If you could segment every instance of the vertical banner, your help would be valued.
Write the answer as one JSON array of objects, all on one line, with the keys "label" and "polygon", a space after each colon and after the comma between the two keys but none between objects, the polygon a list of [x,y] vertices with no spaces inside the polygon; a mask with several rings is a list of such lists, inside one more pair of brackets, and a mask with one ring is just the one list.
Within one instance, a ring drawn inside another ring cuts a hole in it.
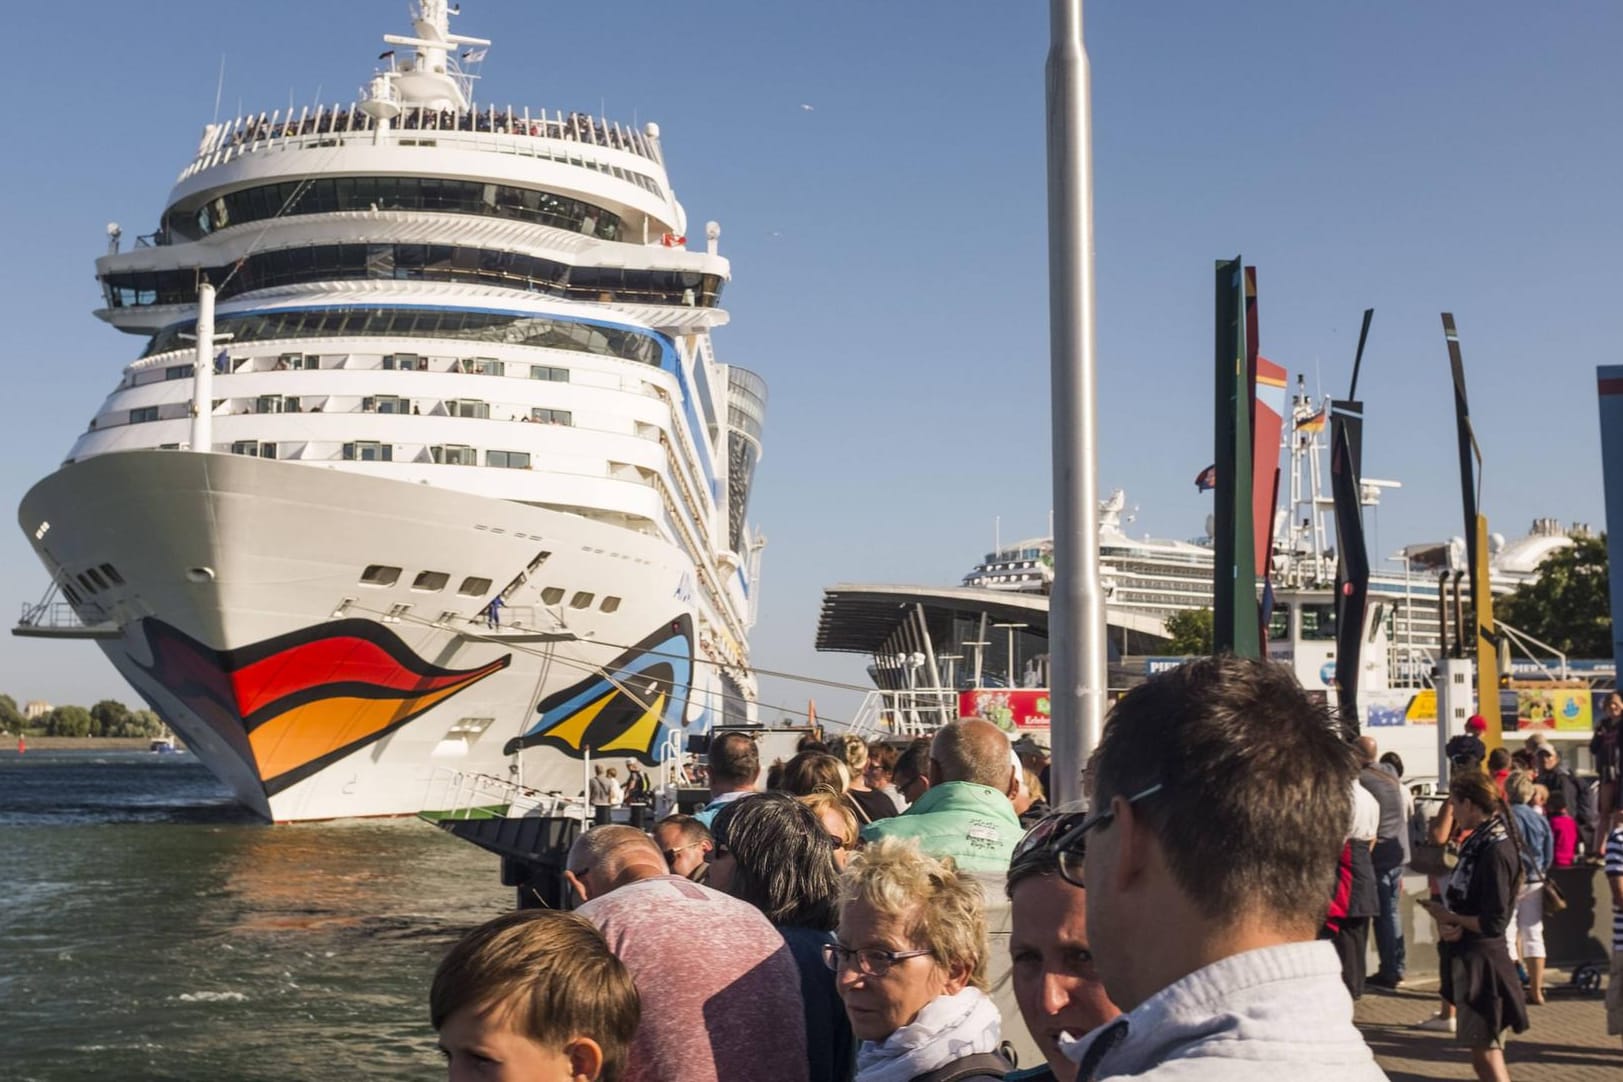
[{"label": "vertical banner", "polygon": [[1260,356],[1256,358],[1252,421],[1253,473],[1253,514],[1255,573],[1261,579],[1269,575],[1283,424],[1287,393],[1287,371],[1281,366]]},{"label": "vertical banner", "polygon": [[1213,652],[1228,651],[1243,657],[1260,657],[1253,521],[1251,415],[1254,396],[1250,378],[1250,356],[1246,335],[1247,322],[1254,316],[1255,277],[1245,273],[1239,256],[1230,261],[1218,261],[1215,272],[1214,401],[1215,471],[1216,469]]},{"label": "vertical banner", "polygon": [[1615,671],[1623,674],[1623,366],[1597,366],[1597,373],[1603,477],[1609,566],[1612,570],[1609,579],[1614,664],[1619,666]]}]

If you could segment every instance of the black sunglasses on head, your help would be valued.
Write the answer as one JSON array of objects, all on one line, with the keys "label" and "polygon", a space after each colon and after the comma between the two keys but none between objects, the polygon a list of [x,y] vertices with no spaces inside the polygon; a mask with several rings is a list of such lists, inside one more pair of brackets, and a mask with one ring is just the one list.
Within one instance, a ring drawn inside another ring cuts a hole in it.
[{"label": "black sunglasses on head", "polygon": [[[1016,845],[1010,864],[1011,874],[1017,872],[1022,864],[1053,860],[1062,879],[1074,886],[1083,887],[1083,865],[1086,849],[1086,835],[1112,823],[1116,813],[1107,809],[1095,815],[1084,812],[1057,812],[1046,817],[1031,828]],[[1157,782],[1125,800],[1129,806],[1160,791],[1164,786]]]}]

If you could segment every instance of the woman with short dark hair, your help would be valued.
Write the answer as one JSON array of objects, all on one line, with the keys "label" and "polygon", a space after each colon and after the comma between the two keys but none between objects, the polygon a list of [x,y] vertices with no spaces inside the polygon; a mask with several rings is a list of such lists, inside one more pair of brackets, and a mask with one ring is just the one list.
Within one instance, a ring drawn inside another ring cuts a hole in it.
[{"label": "woman with short dark hair", "polygon": [[1457,772],[1449,786],[1449,801],[1456,822],[1470,834],[1460,848],[1458,862],[1446,884],[1443,901],[1424,903],[1440,925],[1443,997],[1457,1007],[1457,1038],[1469,1048],[1473,1067],[1482,1082],[1509,1082],[1503,1054],[1504,1035],[1509,1031],[1522,1032],[1529,1026],[1521,985],[1511,960],[1505,936],[1523,874],[1518,834],[1493,781],[1484,772]]},{"label": "woman with short dark hair", "polygon": [[709,885],[758,908],[783,936],[799,967],[812,1082],[845,1082],[853,1076],[856,1046],[834,980],[823,958],[823,947],[834,942],[833,930],[838,920],[840,881],[833,840],[813,812],[788,794],[773,792],[744,797],[723,807],[711,825],[715,848],[705,856],[710,862]]}]

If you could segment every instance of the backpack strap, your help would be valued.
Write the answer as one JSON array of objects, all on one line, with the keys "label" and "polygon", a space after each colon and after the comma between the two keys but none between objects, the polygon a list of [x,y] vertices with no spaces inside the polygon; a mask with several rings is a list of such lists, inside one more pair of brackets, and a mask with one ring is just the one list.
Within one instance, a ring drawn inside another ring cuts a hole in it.
[{"label": "backpack strap", "polygon": [[993,1052],[969,1055],[935,1070],[915,1077],[910,1082],[963,1082],[968,1079],[983,1078],[1003,1079],[1012,1068],[1010,1061],[1000,1054]]}]

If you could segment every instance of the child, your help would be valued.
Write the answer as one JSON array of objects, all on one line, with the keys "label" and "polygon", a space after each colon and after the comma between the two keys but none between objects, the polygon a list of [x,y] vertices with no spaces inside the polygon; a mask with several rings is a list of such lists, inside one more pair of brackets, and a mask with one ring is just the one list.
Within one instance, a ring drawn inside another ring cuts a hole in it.
[{"label": "child", "polygon": [[431,1020],[448,1063],[450,1081],[477,1079],[490,1082],[616,1082],[640,1019],[640,1005],[632,977],[590,922],[573,913],[549,910],[524,910],[505,914],[475,929],[455,945],[438,966],[430,992]]},{"label": "child", "polygon": [[1559,788],[1549,792],[1547,803],[1549,820],[1554,842],[1554,856],[1553,867],[1564,868],[1573,866],[1578,840],[1578,825],[1568,812],[1566,796]]}]

